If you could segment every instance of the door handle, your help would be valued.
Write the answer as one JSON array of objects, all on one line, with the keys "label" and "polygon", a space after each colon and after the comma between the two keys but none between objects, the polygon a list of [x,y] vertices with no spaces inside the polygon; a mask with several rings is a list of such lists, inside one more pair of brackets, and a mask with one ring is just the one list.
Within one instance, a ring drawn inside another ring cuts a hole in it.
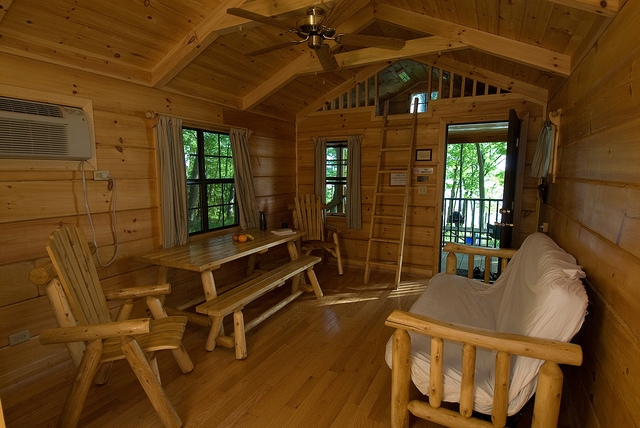
[{"label": "door handle", "polygon": [[495,221],[494,226],[509,227],[513,227],[514,225],[510,223],[504,223],[496,222]]},{"label": "door handle", "polygon": [[511,213],[511,210],[502,208],[500,210],[499,208],[499,213],[502,214],[507,214]]}]

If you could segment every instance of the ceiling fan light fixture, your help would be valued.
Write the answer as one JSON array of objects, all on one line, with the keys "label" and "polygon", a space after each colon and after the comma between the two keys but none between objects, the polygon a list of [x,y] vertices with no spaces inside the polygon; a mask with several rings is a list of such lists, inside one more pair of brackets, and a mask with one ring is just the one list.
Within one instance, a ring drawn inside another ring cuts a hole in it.
[{"label": "ceiling fan light fixture", "polygon": [[308,44],[309,48],[316,50],[323,46],[323,37],[319,35],[315,34],[311,34],[308,38]]}]

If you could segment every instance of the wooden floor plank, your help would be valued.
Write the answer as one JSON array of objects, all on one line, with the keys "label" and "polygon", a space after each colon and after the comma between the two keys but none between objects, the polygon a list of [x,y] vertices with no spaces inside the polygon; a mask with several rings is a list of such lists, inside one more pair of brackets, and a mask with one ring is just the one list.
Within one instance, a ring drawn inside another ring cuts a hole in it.
[{"label": "wooden floor plank", "polygon": [[[204,345],[208,332],[206,328],[188,325],[183,341],[195,365],[193,372],[184,376],[169,353],[158,353],[163,386],[186,428],[231,427],[263,428],[268,427],[364,427],[389,428],[391,372],[384,360],[385,345],[393,331],[383,322],[394,309],[407,310],[427,285],[427,279],[406,275],[400,288],[394,289],[394,273],[376,272],[367,286],[362,283],[362,269],[347,267],[343,276],[337,277],[335,265],[316,265],[316,271],[325,296],[318,301],[312,293],[306,293],[247,334],[248,358],[236,361],[234,350],[221,347],[212,352],[206,352]],[[79,426],[90,428],[123,427],[147,428],[161,426],[159,419],[127,364],[120,362],[114,364],[108,384],[91,387]],[[55,425],[73,378],[75,369],[70,362],[56,367],[43,374],[0,391],[8,427],[46,427]],[[287,285],[249,305],[243,311],[248,320],[290,292]],[[425,421],[413,421],[412,427],[439,427]],[[232,332],[231,317],[226,317],[225,329]]]}]

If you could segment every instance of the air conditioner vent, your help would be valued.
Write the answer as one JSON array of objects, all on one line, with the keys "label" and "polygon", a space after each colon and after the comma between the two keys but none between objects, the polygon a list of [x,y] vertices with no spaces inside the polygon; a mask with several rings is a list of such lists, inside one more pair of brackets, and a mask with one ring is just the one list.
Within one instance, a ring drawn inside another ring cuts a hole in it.
[{"label": "air conditioner vent", "polygon": [[85,160],[92,157],[92,146],[88,122],[82,109],[71,107],[0,97],[0,157],[7,158],[70,160]]},{"label": "air conditioner vent", "polygon": [[29,114],[30,115],[54,117],[62,118],[63,116],[62,112],[59,106],[55,105],[21,100],[17,99],[0,97],[0,111]]}]

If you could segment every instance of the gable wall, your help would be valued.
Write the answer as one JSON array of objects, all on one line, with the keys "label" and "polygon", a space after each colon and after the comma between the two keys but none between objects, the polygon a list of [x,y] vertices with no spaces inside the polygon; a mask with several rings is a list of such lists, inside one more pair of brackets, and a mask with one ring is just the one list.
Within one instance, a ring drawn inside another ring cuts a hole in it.
[{"label": "gable wall", "polygon": [[[426,195],[418,194],[418,184],[416,178],[412,177],[402,271],[430,276],[438,272],[437,266],[440,216],[439,212],[442,192],[444,153],[444,132],[447,123],[475,122],[507,120],[509,108],[516,109],[520,118],[529,113],[525,177],[527,177],[541,125],[543,109],[540,105],[525,100],[514,94],[503,94],[491,96],[432,101],[426,113],[419,113],[415,149],[432,149],[432,162],[413,162],[414,167],[431,167],[435,170],[429,177]],[[346,229],[344,217],[329,217],[328,222],[341,228],[341,249],[345,264],[363,266],[365,262],[381,134],[382,118],[374,116],[374,108],[359,108],[315,113],[298,122],[297,133],[298,189],[299,194],[313,193],[314,181],[314,160],[313,136],[342,137],[351,134],[363,134],[361,156],[362,230]],[[523,193],[523,210],[521,235],[513,238],[517,246],[524,237],[536,230],[536,183],[533,179],[525,178]],[[391,245],[375,258],[395,261],[397,245]],[[390,124],[409,123],[410,115],[390,116]],[[398,237],[397,226],[391,224],[388,229],[391,236]]]},{"label": "gable wall", "polygon": [[[229,125],[247,127],[253,131],[250,146],[259,208],[266,211],[271,225],[290,220],[287,205],[295,193],[295,175],[293,147],[295,136],[293,123],[237,111],[192,98],[0,53],[0,82],[15,89],[24,88],[92,100],[93,104],[98,168],[109,171],[116,179],[119,252],[114,265],[98,269],[104,288],[114,288],[155,283],[158,269],[132,261],[133,256],[161,248],[157,189],[156,158],[153,123],[145,118],[146,111],[178,116],[201,125]],[[37,335],[41,329],[56,326],[44,292],[28,280],[30,270],[47,259],[45,244],[49,234],[61,225],[79,225],[90,240],[91,232],[85,211],[79,162],[70,170],[3,170],[6,160],[0,163],[0,390],[16,380],[70,358],[64,346],[40,345]],[[112,193],[106,181],[92,181],[92,172],[86,172],[88,196],[102,262],[110,260],[114,250],[109,212]],[[184,301],[202,294],[199,276],[183,272],[171,272],[169,279],[174,289],[167,303]],[[8,347],[8,335],[29,329],[31,341]],[[216,281],[223,282],[235,272],[216,271]]]},{"label": "gable wall", "polygon": [[640,418],[640,374],[638,370],[638,356],[640,352],[640,248],[640,176],[638,167],[640,160],[640,49],[637,44],[640,15],[640,3],[628,2],[597,44],[550,103],[550,110],[562,109],[559,139],[559,164],[556,184],[551,186],[548,204],[543,207],[544,217],[550,224],[550,235],[583,265],[589,281],[590,307],[585,323],[577,339],[583,348],[584,362],[580,368],[571,370],[565,396],[573,401],[580,427],[636,426]]}]

